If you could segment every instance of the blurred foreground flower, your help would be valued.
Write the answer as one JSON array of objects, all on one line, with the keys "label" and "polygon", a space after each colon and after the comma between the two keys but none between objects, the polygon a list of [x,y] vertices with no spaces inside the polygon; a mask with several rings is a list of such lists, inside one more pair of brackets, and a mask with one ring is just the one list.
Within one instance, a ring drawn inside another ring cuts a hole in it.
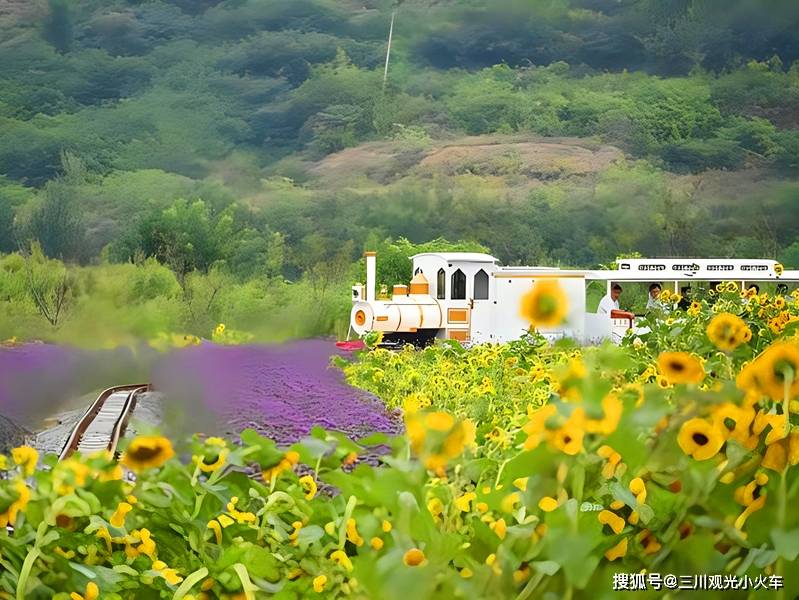
[{"label": "blurred foreground flower", "polygon": [[533,288],[523,296],[521,303],[521,316],[531,323],[532,327],[552,327],[560,325],[565,319],[568,312],[568,300],[565,292],[558,282],[553,280],[544,280],[534,283]]},{"label": "blurred foreground flower", "polygon": [[123,465],[137,473],[149,468],[161,466],[175,454],[170,441],[166,438],[159,436],[138,436],[131,441],[126,450],[121,461]]},{"label": "blurred foreground flower", "polygon": [[701,362],[698,358],[685,352],[662,352],[658,358],[658,368],[661,374],[667,379],[670,384],[700,383],[705,378],[705,372]]}]

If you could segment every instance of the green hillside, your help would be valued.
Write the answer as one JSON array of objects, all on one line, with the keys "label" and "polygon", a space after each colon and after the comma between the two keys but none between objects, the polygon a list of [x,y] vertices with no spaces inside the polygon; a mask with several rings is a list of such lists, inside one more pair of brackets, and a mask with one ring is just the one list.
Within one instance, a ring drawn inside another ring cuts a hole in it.
[{"label": "green hillside", "polygon": [[[284,307],[300,285],[313,287],[318,306],[358,275],[356,262],[363,249],[403,237],[420,244],[439,237],[483,245],[505,262],[596,266],[624,253],[772,257],[799,268],[799,5],[791,2],[612,0],[337,2],[319,0],[85,1],[4,2],[0,15],[0,250],[27,255],[0,285],[0,306],[16,298],[16,307],[0,309],[0,335],[25,334],[17,323],[25,286],[30,287],[31,241],[39,242],[44,256],[64,262],[72,272],[102,279],[118,265],[164,265],[172,274],[180,307],[170,325],[199,333],[227,316],[215,292],[204,309],[186,309],[191,282],[223,277],[225,289],[258,287],[260,301]],[[340,307],[302,332],[329,331],[340,316]],[[385,81],[384,65],[391,14],[395,17],[391,56]],[[99,293],[88,284],[75,288],[78,296]]]}]

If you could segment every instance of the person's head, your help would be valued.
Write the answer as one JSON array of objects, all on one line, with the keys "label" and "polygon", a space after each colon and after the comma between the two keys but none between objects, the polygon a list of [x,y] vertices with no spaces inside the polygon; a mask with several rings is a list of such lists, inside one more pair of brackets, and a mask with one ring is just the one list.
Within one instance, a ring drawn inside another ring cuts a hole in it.
[{"label": "person's head", "polygon": [[759,286],[757,284],[753,284],[751,285],[750,285],[749,289],[754,289],[755,293],[759,294],[760,290]]},{"label": "person's head", "polygon": [[652,299],[657,299],[659,296],[661,292],[661,285],[658,283],[652,283],[649,287],[649,294]]},{"label": "person's head", "polygon": [[781,283],[777,285],[776,290],[776,294],[785,296],[788,292],[788,287],[785,283]]},{"label": "person's head", "polygon": [[685,286],[681,287],[681,293],[682,297],[687,298],[691,296],[691,287],[689,286]]},{"label": "person's head", "polygon": [[613,301],[615,301],[619,298],[622,291],[622,287],[617,283],[612,285],[610,295]]}]

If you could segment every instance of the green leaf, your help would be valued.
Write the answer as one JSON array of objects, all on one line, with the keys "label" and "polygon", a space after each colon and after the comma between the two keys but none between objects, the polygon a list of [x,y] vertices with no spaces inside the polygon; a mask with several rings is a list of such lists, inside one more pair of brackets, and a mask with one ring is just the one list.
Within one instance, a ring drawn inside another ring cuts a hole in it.
[{"label": "green leaf", "polygon": [[300,546],[304,544],[309,545],[321,539],[325,534],[324,530],[320,527],[316,525],[310,525],[301,529],[298,536],[297,541]]},{"label": "green leaf", "polygon": [[314,461],[322,457],[333,450],[333,446],[325,441],[313,437],[309,437],[303,439],[300,443],[300,453],[303,459],[309,458]]},{"label": "green leaf", "polygon": [[571,469],[572,481],[572,496],[578,500],[583,498],[585,479],[585,467],[579,463]]},{"label": "green leaf", "polygon": [[546,575],[551,576],[555,574],[560,569],[560,565],[553,561],[536,561],[531,563],[531,565],[535,571],[542,573]]},{"label": "green leaf", "polygon": [[623,502],[630,507],[637,507],[637,502],[634,495],[626,488],[617,481],[610,484],[610,490],[615,500],[618,500]]},{"label": "green leaf", "polygon": [[543,471],[551,462],[551,458],[546,447],[542,445],[534,450],[522,452],[508,462],[506,465],[502,475],[503,481],[510,482],[518,478],[528,476],[535,473]]},{"label": "green leaf", "polygon": [[277,582],[280,578],[280,573],[277,564],[277,559],[266,549],[254,545],[250,545],[246,549],[241,561],[246,565],[248,572],[257,577],[265,579],[271,582]]},{"label": "green leaf", "polygon": [[653,508],[648,505],[644,504],[640,504],[637,509],[641,522],[646,525],[654,518],[655,514]]},{"label": "green leaf", "polygon": [[790,561],[795,560],[799,555],[799,528],[788,531],[778,529],[771,530],[771,537],[774,543],[774,548],[777,553],[784,558]]}]

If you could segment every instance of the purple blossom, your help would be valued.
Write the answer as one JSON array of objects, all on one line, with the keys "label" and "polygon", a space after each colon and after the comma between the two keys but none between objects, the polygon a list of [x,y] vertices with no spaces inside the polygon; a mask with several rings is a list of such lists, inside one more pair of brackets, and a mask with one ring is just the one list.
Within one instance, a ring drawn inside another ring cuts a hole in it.
[{"label": "purple blossom", "polygon": [[[283,445],[288,445],[307,435],[314,426],[340,431],[356,440],[376,432],[395,434],[402,431],[401,420],[389,413],[379,399],[365,392],[351,387],[344,381],[342,373],[329,365],[330,356],[336,352],[335,345],[326,340],[303,340],[281,345],[224,347],[207,344],[172,354],[158,364],[152,378],[156,389],[163,389],[169,398],[176,394],[195,409],[199,420],[202,411],[216,421],[216,432],[232,435],[246,428],[251,428]],[[220,422],[226,424],[225,431],[218,431]]]}]

